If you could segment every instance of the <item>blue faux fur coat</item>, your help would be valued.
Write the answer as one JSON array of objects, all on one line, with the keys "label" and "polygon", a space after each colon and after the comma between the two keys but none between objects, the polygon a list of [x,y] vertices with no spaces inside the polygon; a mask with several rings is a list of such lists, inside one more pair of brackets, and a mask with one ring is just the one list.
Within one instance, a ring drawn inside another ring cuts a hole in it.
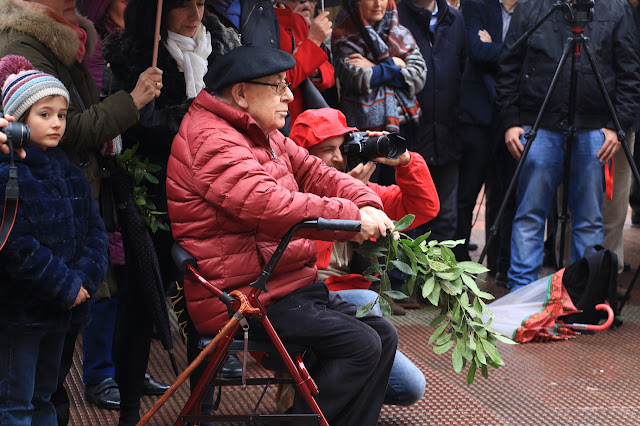
[{"label": "blue faux fur coat", "polygon": [[[20,194],[16,222],[5,246],[0,253],[0,330],[40,329],[49,330],[66,329],[69,325],[71,308],[82,284],[91,295],[96,291],[106,274],[108,241],[97,206],[92,197],[90,188],[80,169],[72,164],[60,148],[50,148],[44,151],[29,146],[26,159],[16,161]],[[4,193],[8,179],[9,163],[7,155],[0,155],[0,206],[4,210]]]}]

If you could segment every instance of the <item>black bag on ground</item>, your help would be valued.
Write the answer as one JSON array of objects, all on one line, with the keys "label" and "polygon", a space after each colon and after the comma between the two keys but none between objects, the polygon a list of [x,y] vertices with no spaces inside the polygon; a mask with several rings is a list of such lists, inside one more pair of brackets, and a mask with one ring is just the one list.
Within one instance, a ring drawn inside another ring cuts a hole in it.
[{"label": "black bag on ground", "polygon": [[[582,258],[567,267],[564,273],[562,281],[575,306],[581,312],[560,317],[565,323],[598,324],[600,320],[607,318],[606,311],[599,311],[595,309],[596,305],[608,301],[617,319],[619,315],[616,293],[617,289],[617,270],[618,266],[617,255],[613,252],[600,246],[586,249],[587,254]],[[614,324],[618,324],[617,320]]]}]

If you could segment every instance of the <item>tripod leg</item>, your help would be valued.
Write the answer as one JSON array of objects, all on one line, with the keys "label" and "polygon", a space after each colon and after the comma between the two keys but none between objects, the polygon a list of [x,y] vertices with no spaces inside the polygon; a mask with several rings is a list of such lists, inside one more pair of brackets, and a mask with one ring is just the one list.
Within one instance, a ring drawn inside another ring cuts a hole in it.
[{"label": "tripod leg", "polygon": [[560,75],[572,48],[576,43],[571,37],[566,43],[560,60],[555,71],[550,85],[545,96],[542,106],[530,131],[525,135],[526,141],[522,154],[515,171],[494,221],[490,229],[490,233],[479,259],[479,263],[483,263],[487,253],[488,248],[492,243],[497,232],[500,221],[507,207],[508,201],[515,188],[519,176],[524,162],[529,151],[532,143],[535,138],[545,111],[557,84],[559,80]]}]

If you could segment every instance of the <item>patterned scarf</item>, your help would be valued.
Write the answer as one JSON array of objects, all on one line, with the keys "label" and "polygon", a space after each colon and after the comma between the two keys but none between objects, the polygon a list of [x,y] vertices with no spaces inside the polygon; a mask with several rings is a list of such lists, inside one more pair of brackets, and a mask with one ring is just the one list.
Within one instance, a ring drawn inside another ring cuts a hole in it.
[{"label": "patterned scarf", "polygon": [[[336,24],[332,33],[332,50],[335,57],[346,57],[354,53],[359,53],[372,62],[376,64],[391,57],[398,57],[403,59],[414,51],[418,45],[408,29],[400,25],[394,0],[388,0],[387,10],[382,20],[371,26],[363,18],[360,9],[361,0],[343,0],[335,20]],[[341,108],[350,121],[359,127],[370,129],[382,129],[392,132],[398,132],[401,118],[417,123],[421,113],[420,108],[415,96],[410,96],[405,90],[385,85],[371,88],[371,94],[354,93],[343,87],[341,97]],[[368,123],[364,127],[361,123]]]}]

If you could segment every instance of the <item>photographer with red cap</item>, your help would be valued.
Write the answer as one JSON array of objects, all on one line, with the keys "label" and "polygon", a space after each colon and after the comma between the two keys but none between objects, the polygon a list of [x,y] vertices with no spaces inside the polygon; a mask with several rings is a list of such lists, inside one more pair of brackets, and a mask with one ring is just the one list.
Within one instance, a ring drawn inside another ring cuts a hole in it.
[{"label": "photographer with red cap", "polygon": [[[352,132],[359,132],[357,128],[347,126],[344,114],[338,110],[329,108],[307,110],[300,115],[292,127],[290,136],[292,140],[328,165],[345,172],[366,184],[379,195],[383,203],[383,210],[392,220],[398,220],[408,214],[415,214],[415,219],[409,230],[434,218],[439,210],[439,199],[428,168],[424,160],[419,154],[406,151],[395,158],[379,157],[365,163],[360,163],[351,170],[346,170],[346,159],[343,154],[342,146],[347,135]],[[371,283],[360,274],[353,274],[354,252],[354,243],[338,241],[334,242],[317,241],[319,274],[331,291],[339,291],[340,296],[346,300],[359,306],[372,302],[377,296],[377,292],[369,290]],[[425,387],[425,378],[418,368],[397,350],[384,399],[385,404],[408,406],[416,402],[422,397]],[[369,178],[375,169],[375,161],[395,167],[397,185],[384,186],[369,182]],[[379,136],[386,132],[368,132],[368,136]],[[381,314],[377,304],[372,313]],[[394,312],[401,307],[392,305]]]}]

